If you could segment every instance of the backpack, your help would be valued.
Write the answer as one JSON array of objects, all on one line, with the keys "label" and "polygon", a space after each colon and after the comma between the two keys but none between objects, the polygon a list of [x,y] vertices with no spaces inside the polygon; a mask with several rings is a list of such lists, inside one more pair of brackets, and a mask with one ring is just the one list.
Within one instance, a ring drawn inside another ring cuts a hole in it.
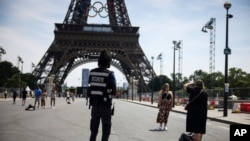
[{"label": "backpack", "polygon": [[41,90],[40,89],[36,89],[35,94],[35,96],[39,97],[41,94]]}]

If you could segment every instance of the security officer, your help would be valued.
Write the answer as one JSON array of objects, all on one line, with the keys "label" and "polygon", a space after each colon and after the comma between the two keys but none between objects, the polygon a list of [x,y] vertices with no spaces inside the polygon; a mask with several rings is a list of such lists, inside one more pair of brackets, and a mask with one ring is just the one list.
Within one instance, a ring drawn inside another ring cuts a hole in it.
[{"label": "security officer", "polygon": [[108,141],[109,135],[110,135],[111,125],[111,118],[112,112],[111,114],[112,99],[111,95],[115,95],[116,91],[116,82],[115,77],[113,72],[107,69],[110,67],[111,59],[111,58],[107,51],[102,51],[98,60],[98,68],[96,68],[90,71],[89,82],[90,85],[89,90],[90,100],[90,104],[92,108],[91,110],[91,114],[90,131],[91,129],[90,141],[96,141],[96,137],[98,133],[99,123],[100,125],[100,120],[102,120],[102,141]]}]

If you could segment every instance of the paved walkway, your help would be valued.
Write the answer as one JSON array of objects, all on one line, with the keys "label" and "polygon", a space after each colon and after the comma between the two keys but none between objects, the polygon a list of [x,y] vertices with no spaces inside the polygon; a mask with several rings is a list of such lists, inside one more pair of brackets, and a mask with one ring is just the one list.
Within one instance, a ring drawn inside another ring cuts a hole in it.
[{"label": "paved walkway", "polygon": [[[230,109],[228,109],[228,116],[226,117],[223,116],[223,111],[216,109],[212,110],[208,110],[208,119],[216,121],[223,122],[229,124],[246,124],[250,125],[250,113],[232,113],[232,110]],[[154,102],[152,105],[151,102],[143,101],[140,102],[135,100],[134,101],[130,100],[123,100],[125,101],[137,104],[139,104],[152,107],[157,108],[157,103]],[[174,113],[175,112],[186,114],[186,111],[185,111],[183,106],[175,106],[173,109]],[[9,101],[13,101],[13,99],[11,98],[3,99],[5,98],[0,98],[0,102]],[[15,99],[18,100],[22,100],[19,98]],[[29,98],[28,98],[26,99],[31,99]]]},{"label": "paved walkway", "polygon": [[[0,98],[0,102],[4,102],[13,101],[13,98],[11,98],[7,97],[9,98],[4,99],[6,98]],[[21,100],[23,100],[18,96],[16,99],[16,101]],[[33,98],[27,97],[26,100],[31,99]]]},{"label": "paved walkway", "polygon": [[[223,109],[215,109],[213,110],[208,110],[208,119],[212,120],[229,124],[245,124],[250,125],[250,113],[232,113],[232,109],[228,109],[228,114],[225,118],[223,115]],[[157,108],[157,103],[150,104],[152,103],[150,102],[144,101],[138,102],[140,101],[124,100],[130,102],[143,105],[152,107]],[[181,106],[175,106],[173,109],[174,113],[175,112],[186,114],[186,110],[184,110],[184,107],[180,105]]]}]

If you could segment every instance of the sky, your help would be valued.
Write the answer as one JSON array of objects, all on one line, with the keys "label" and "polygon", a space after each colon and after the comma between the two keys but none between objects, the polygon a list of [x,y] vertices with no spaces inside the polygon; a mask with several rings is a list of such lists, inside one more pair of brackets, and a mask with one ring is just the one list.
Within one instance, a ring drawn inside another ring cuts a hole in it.
[{"label": "sky", "polygon": [[[163,74],[171,78],[170,74],[173,73],[173,40],[182,41],[182,75],[188,77],[197,70],[202,70],[209,73],[209,58],[210,36],[209,32],[207,33],[201,32],[202,27],[212,18],[216,18],[215,59],[215,72],[222,72],[224,75],[225,67],[225,54],[224,56],[226,29],[226,10],[224,7],[225,0],[167,0],[125,0],[128,13],[132,26],[140,27],[139,33],[140,33],[139,43],[143,50],[149,61],[153,63],[153,68],[158,76],[161,69]],[[32,69],[31,64],[37,65],[50,46],[54,39],[54,24],[63,22],[71,0],[0,0],[0,45],[7,53],[2,55],[2,61],[6,60],[12,62],[14,66],[18,66],[17,59],[19,55],[23,60],[23,73],[31,72]],[[250,74],[250,63],[249,59],[250,45],[250,30],[249,26],[250,20],[250,0],[229,0],[232,5],[228,12],[233,15],[233,19],[229,19],[229,47],[231,50],[231,55],[229,55],[228,68],[239,68]],[[93,68],[97,66],[96,62],[80,66],[69,74],[65,81],[68,86],[79,86],[81,83],[81,70],[84,68]],[[119,86],[126,81],[124,76],[120,71],[113,67],[109,68],[115,72],[117,82]],[[94,18],[89,18],[87,23],[101,23],[108,24],[108,20],[97,16]],[[155,59],[152,61],[151,57],[157,58],[160,53],[163,53],[162,62],[162,68],[159,60]],[[176,52],[176,67],[175,69],[178,73],[178,52]],[[98,0],[104,3],[104,0]],[[96,1],[92,0],[92,3]]]}]

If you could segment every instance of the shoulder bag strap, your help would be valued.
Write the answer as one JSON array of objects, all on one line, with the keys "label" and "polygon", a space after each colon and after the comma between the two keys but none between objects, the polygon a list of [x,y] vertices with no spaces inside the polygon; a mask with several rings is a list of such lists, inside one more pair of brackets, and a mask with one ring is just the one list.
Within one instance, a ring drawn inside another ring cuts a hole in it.
[{"label": "shoulder bag strap", "polygon": [[192,103],[192,102],[198,98],[198,96],[200,96],[203,91],[202,89],[199,94],[196,96],[190,101],[189,102],[188,104]]}]

